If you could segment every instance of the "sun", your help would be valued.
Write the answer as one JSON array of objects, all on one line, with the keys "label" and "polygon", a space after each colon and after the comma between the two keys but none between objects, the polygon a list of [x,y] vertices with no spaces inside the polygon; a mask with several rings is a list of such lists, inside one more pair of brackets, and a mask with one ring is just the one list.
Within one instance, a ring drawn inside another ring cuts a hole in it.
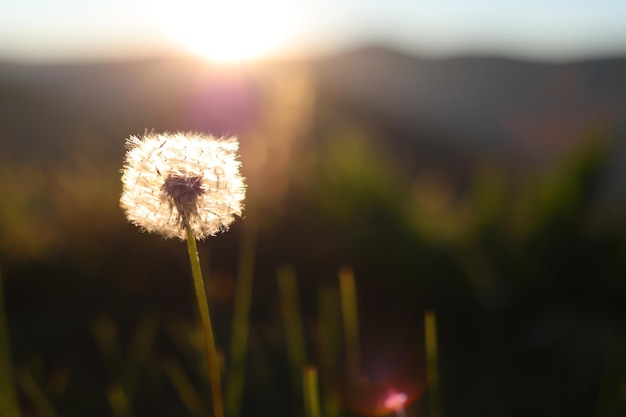
[{"label": "sun", "polygon": [[183,49],[212,61],[223,62],[233,62],[254,60],[276,53],[285,45],[291,34],[293,28],[295,16],[292,9],[287,2],[243,0],[228,1],[203,0],[184,0],[176,3],[176,10],[168,12],[165,34]]}]

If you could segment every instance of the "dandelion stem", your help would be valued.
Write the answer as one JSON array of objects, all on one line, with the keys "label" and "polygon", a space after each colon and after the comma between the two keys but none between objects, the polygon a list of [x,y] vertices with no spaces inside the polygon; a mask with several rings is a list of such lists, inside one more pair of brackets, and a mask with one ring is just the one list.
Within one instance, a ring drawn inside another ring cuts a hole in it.
[{"label": "dandelion stem", "polygon": [[187,243],[193,278],[196,296],[201,319],[208,367],[214,413],[214,417],[224,417],[220,380],[218,359],[214,339],[207,300],[195,238],[192,230],[188,222],[184,222],[187,234]]}]

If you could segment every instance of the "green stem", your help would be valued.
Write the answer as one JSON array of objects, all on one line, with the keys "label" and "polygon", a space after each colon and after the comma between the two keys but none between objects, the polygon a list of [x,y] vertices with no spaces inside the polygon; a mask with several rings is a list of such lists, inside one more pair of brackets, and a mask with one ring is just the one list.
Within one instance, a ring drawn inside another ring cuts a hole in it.
[{"label": "green stem", "polygon": [[214,417],[224,417],[219,370],[219,364],[214,339],[205,289],[200,266],[200,262],[195,239],[193,232],[189,224],[186,224],[187,240],[188,251],[190,260],[194,284],[197,301],[201,318],[208,368],[214,412]]}]

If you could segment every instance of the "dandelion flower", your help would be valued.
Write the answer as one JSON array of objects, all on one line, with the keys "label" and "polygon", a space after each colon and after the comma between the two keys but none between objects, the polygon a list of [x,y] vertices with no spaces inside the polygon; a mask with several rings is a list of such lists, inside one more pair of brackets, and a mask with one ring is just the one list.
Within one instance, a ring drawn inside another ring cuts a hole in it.
[{"label": "dandelion flower", "polygon": [[198,133],[179,133],[148,133],[142,137],[132,136],[127,140],[127,151],[122,172],[123,190],[120,203],[129,221],[148,232],[158,233],[168,238],[187,239],[187,225],[196,239],[202,239],[226,229],[242,211],[245,194],[245,185],[240,173],[240,163],[237,158],[238,143],[236,138],[218,138]]}]

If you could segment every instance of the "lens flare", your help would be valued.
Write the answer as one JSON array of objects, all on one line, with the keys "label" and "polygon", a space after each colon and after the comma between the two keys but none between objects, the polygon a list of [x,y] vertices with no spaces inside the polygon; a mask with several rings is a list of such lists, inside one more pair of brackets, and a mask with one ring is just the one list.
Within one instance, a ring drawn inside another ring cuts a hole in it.
[{"label": "lens flare", "polygon": [[403,410],[406,403],[408,399],[407,395],[404,393],[400,393],[393,391],[391,391],[384,401],[384,406],[387,408],[396,412]]}]

